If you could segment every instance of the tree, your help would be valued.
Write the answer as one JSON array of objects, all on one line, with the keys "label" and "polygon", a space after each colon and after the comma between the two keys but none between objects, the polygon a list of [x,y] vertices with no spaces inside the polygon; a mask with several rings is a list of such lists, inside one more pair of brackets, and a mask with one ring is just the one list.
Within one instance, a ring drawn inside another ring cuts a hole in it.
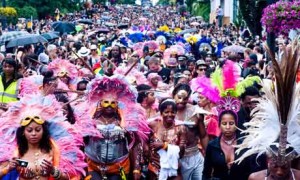
[{"label": "tree", "polygon": [[264,0],[239,0],[240,10],[243,17],[250,31],[254,36],[257,35],[261,36],[262,28],[260,20],[261,20],[263,9],[267,6],[267,2]]},{"label": "tree", "polygon": [[43,18],[49,15],[53,15],[55,11],[56,8],[62,9],[66,9],[70,12],[72,12],[79,9],[81,6],[82,1],[80,0],[63,0],[65,1],[57,0],[26,0],[28,1],[20,0],[11,0],[7,2],[10,6],[18,8],[22,8],[30,6],[36,9],[37,13],[39,18]]},{"label": "tree", "polygon": [[16,8],[18,16],[18,17],[23,18],[29,18],[33,17],[34,19],[38,17],[38,14],[36,9],[31,6],[25,6],[22,8]]},{"label": "tree", "polygon": [[209,1],[207,4],[206,2],[202,3],[198,2],[194,2],[192,5],[192,15],[198,16],[202,16],[205,21],[207,22],[209,21],[210,9],[210,5]]}]

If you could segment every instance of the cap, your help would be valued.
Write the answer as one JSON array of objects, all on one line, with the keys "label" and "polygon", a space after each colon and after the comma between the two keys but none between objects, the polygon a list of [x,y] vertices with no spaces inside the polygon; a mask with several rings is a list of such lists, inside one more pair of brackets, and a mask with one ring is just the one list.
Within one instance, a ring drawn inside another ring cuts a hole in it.
[{"label": "cap", "polygon": [[90,50],[97,50],[97,46],[94,44],[93,43],[90,47]]},{"label": "cap", "polygon": [[196,63],[197,66],[202,65],[208,66],[207,65],[204,60],[198,60]]}]

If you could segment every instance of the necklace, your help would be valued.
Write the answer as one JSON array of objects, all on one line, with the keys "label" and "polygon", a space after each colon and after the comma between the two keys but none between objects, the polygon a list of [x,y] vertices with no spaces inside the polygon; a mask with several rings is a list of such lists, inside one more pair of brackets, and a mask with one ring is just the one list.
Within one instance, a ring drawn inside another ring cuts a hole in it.
[{"label": "necklace", "polygon": [[236,138],[235,139],[235,135],[231,140],[224,140],[226,139],[222,138],[223,142],[225,142],[225,144],[228,144],[226,145],[231,146],[234,142]]},{"label": "necklace", "polygon": [[105,118],[105,117],[101,115],[101,118],[106,121],[105,122],[106,125],[110,123],[108,122],[111,122],[112,119],[114,119],[114,117],[109,118]]},{"label": "necklace", "polygon": [[170,140],[168,136],[169,136],[169,130],[171,130],[174,126],[174,124],[171,125],[171,126],[167,128],[165,126],[164,129],[165,127],[164,134],[164,139],[163,137],[164,141],[170,142],[168,141]]}]

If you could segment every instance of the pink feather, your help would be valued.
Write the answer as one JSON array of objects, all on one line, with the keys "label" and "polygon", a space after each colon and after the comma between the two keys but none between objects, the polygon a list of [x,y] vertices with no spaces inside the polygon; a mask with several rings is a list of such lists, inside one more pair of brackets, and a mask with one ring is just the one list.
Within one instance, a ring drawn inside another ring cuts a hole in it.
[{"label": "pink feather", "polygon": [[61,72],[67,72],[69,77],[72,79],[78,77],[79,73],[77,67],[69,61],[67,60],[57,59],[59,60],[55,60],[50,63],[49,62],[48,68],[49,70],[53,70],[55,76],[59,74]]},{"label": "pink feather", "polygon": [[226,60],[226,62],[222,69],[223,77],[223,86],[224,90],[232,89],[236,89],[235,88],[239,80],[240,75],[239,74],[238,68],[234,62],[230,60]]},{"label": "pink feather", "polygon": [[147,123],[146,117],[146,113],[144,109],[142,108],[140,104],[136,103],[132,103],[127,105],[123,112],[124,114],[125,125],[125,129],[128,131],[136,132],[141,141],[146,142],[150,133],[151,129],[149,127]]},{"label": "pink feather", "polygon": [[220,93],[217,87],[213,86],[210,79],[205,77],[199,77],[197,78],[192,80],[190,84],[193,91],[195,91],[199,93],[209,99],[210,101],[215,103],[219,101],[220,99]]}]

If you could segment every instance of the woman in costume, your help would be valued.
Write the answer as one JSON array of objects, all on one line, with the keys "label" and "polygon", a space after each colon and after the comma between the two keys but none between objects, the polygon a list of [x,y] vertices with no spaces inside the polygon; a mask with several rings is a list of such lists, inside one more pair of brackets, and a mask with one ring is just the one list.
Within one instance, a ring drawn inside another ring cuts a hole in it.
[{"label": "woman in costume", "polygon": [[130,173],[133,173],[133,179],[139,179],[141,174],[141,168],[140,164],[143,151],[142,145],[148,137],[150,130],[147,125],[144,110],[140,105],[136,103],[137,93],[136,89],[127,82],[124,76],[119,75],[115,75],[111,77],[97,77],[88,84],[88,100],[89,106],[96,105],[96,110],[92,113],[92,117],[96,124],[97,128],[101,133],[103,137],[101,138],[97,138],[90,136],[87,140],[85,148],[85,153],[87,157],[88,167],[88,179],[96,180],[103,179],[124,179],[128,178]]},{"label": "woman in costume", "polygon": [[179,168],[179,158],[183,156],[186,143],[186,131],[185,127],[181,125],[177,125],[175,122],[175,118],[177,111],[176,102],[172,99],[163,99],[159,105],[159,108],[162,120],[157,119],[153,121],[149,124],[153,132],[150,142],[149,146],[150,150],[150,160],[148,168],[149,170],[149,179],[182,179],[182,177]]},{"label": "woman in costume", "polygon": [[52,70],[54,73],[54,75],[58,77],[60,81],[64,83],[67,87],[64,88],[64,90],[76,90],[76,86],[79,73],[79,72],[76,66],[67,60],[58,59],[53,61],[47,66],[48,70]]},{"label": "woman in costume", "polygon": [[218,121],[218,114],[216,108],[216,103],[220,100],[219,91],[215,86],[213,86],[210,79],[206,77],[200,77],[193,79],[191,82],[191,87],[194,92],[198,93],[198,105],[205,110],[211,113],[206,115],[204,120],[206,128],[207,133],[209,137],[209,140],[212,140],[219,136],[221,132],[220,131]]},{"label": "woman in costume", "polygon": [[204,115],[210,113],[198,107],[192,105],[188,103],[192,91],[188,84],[177,84],[174,89],[172,93],[176,103],[177,110],[176,119],[180,121],[188,128],[187,135],[187,140],[185,152],[184,157],[180,159],[181,165],[181,171],[183,175],[183,179],[201,179],[202,175],[204,157],[199,150],[198,143],[200,139],[202,147],[206,148],[207,141],[207,137],[204,122]]},{"label": "woman in costume", "polygon": [[260,101],[256,108],[252,110],[253,116],[250,122],[243,124],[248,128],[242,132],[246,134],[242,144],[238,146],[238,153],[245,151],[237,161],[237,162],[241,162],[246,158],[254,154],[262,155],[266,153],[268,166],[266,170],[259,171],[250,175],[249,180],[295,180],[300,179],[300,171],[295,169],[291,166],[291,162],[300,154],[300,129],[299,114],[300,110],[299,87],[296,83],[297,72],[299,68],[299,54],[300,46],[296,39],[292,46],[284,50],[285,52],[280,65],[267,48],[273,63],[275,77],[276,81],[272,85],[264,84],[263,89],[265,96],[257,101]]},{"label": "woman in costume", "polygon": [[4,179],[38,179],[44,180],[53,179],[70,179],[79,180],[81,175],[85,174],[84,168],[86,164],[84,161],[84,154],[80,151],[79,146],[83,145],[83,138],[79,132],[83,130],[78,127],[76,131],[69,123],[65,122],[65,118],[61,110],[62,106],[52,97],[33,96],[31,95],[22,98],[19,102],[13,104],[3,116],[0,123],[1,142],[0,153],[0,176]]},{"label": "woman in costume", "polygon": [[[198,88],[206,89],[210,89],[216,94],[220,97],[216,102],[217,106],[219,125],[221,132],[220,136],[209,143],[206,150],[206,154],[204,164],[203,176],[205,179],[214,178],[218,178],[224,180],[238,179],[241,180],[248,178],[242,175],[246,172],[243,172],[240,167],[233,163],[236,159],[235,152],[235,145],[241,142],[237,141],[236,129],[238,118],[237,112],[239,111],[240,107],[240,102],[238,98],[245,90],[246,87],[253,85],[254,82],[260,80],[259,77],[250,77],[240,82],[239,81],[240,76],[236,67],[233,61],[227,60],[225,64],[222,69],[217,69],[211,76],[211,78],[207,85],[212,86],[209,88],[205,88],[198,80]],[[205,93],[210,93],[206,91]]]}]

